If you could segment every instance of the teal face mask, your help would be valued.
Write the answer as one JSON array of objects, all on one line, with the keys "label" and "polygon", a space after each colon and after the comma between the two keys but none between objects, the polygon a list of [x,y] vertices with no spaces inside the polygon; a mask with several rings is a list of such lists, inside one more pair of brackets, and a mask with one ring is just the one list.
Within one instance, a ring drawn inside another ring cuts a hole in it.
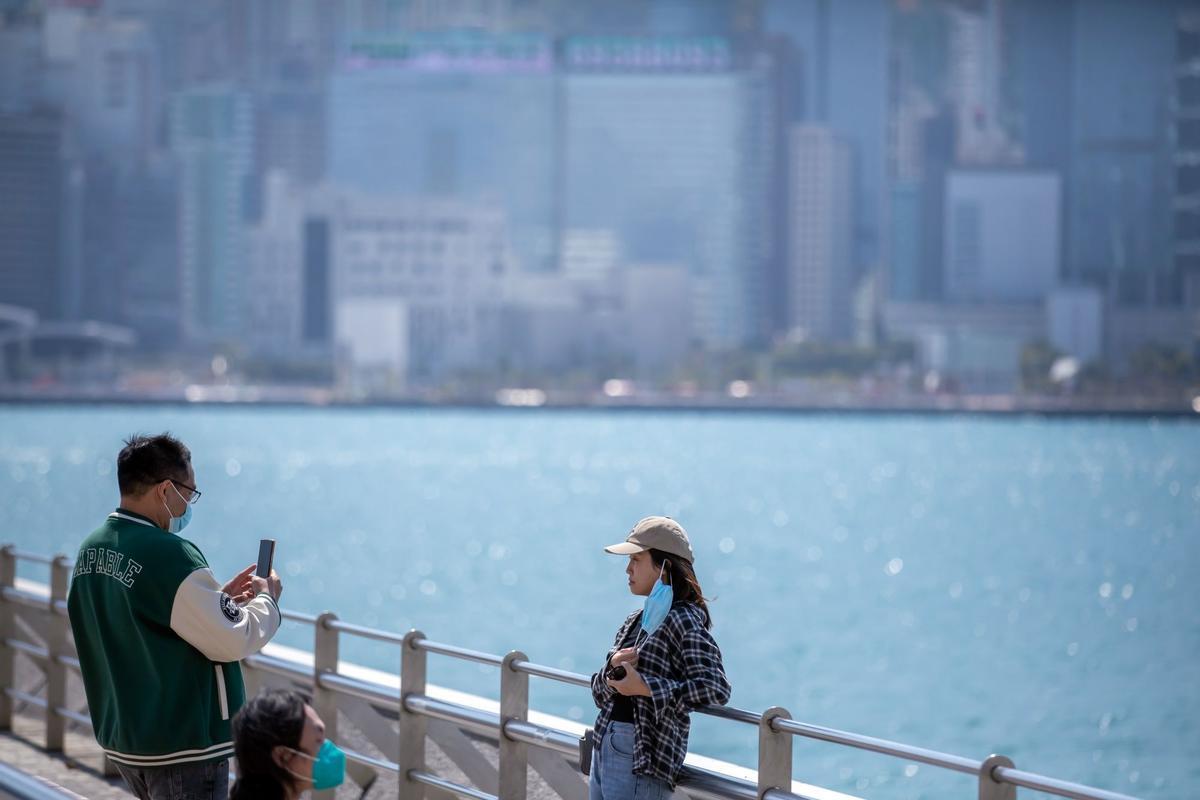
[{"label": "teal face mask", "polygon": [[673,603],[673,590],[671,586],[663,583],[662,576],[666,562],[664,561],[660,571],[660,576],[645,601],[640,624],[642,629],[648,638],[663,622],[669,613]]},{"label": "teal face mask", "polygon": [[185,509],[182,516],[178,517],[171,515],[170,509],[164,501],[164,506],[168,511],[169,518],[168,529],[170,533],[177,534],[181,532],[188,524],[191,521],[193,509],[192,505],[186,501],[172,482],[172,488],[184,503]]},{"label": "teal face mask", "polygon": [[[345,771],[345,754],[331,740],[326,739],[319,750],[315,758],[301,751],[289,748],[292,752],[313,762],[311,781],[315,790],[321,790],[334,788],[344,783]],[[307,776],[300,776],[288,769],[289,773],[304,780],[308,780]]]}]

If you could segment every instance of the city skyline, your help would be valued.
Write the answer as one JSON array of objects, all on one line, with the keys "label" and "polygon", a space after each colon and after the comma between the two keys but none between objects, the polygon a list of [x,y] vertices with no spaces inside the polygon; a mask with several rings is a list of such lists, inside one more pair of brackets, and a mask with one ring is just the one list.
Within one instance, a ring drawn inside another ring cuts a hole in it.
[{"label": "city skyline", "polygon": [[[398,393],[461,380],[553,381],[580,370],[602,377],[687,382],[744,352],[787,363],[789,348],[842,347],[881,376],[935,375],[968,392],[1028,389],[1027,361],[1040,349],[1092,375],[1131,376],[1147,352],[1173,353],[1193,376],[1200,346],[1200,181],[1200,21],[1185,1],[1039,4],[1030,0],[720,0],[637,3],[373,0],[345,4],[109,2],[10,2],[1,11],[0,145],[0,304],[8,308],[3,380],[101,378],[170,355],[194,365],[219,352],[283,380],[296,372],[318,381]],[[390,343],[365,362],[354,356],[372,336],[374,318]],[[374,208],[374,231],[353,233],[354,208]],[[658,308],[674,326],[634,324]]]}]

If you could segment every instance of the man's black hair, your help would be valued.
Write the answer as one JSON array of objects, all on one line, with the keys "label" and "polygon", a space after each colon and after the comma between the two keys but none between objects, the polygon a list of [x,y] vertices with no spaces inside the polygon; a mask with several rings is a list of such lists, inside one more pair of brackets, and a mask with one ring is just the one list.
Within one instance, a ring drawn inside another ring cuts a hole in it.
[{"label": "man's black hair", "polygon": [[117,472],[119,489],[122,496],[137,496],[153,485],[168,479],[183,483],[187,481],[190,462],[190,450],[180,441],[166,432],[152,436],[136,434],[127,439],[117,458]]}]

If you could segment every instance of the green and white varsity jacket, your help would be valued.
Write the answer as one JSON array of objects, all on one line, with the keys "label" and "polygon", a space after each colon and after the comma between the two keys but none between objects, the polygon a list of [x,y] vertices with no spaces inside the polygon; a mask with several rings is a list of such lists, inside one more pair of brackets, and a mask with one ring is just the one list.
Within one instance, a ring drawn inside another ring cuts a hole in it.
[{"label": "green and white varsity jacket", "polygon": [[68,596],[68,610],[96,739],[111,759],[129,766],[145,768],[227,759],[233,754],[229,719],[246,700],[239,660],[260,650],[274,635],[282,620],[274,598],[264,592],[240,607],[223,590],[197,546],[162,529],[146,517],[119,508],[81,544]]}]

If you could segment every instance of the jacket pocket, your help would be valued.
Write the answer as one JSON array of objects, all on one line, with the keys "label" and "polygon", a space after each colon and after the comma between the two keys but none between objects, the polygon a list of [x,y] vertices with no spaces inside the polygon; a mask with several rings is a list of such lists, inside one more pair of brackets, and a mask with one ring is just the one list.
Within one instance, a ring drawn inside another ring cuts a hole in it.
[{"label": "jacket pocket", "polygon": [[222,720],[229,720],[229,706],[222,664],[213,664],[214,668],[216,680],[216,687],[220,711]]}]

